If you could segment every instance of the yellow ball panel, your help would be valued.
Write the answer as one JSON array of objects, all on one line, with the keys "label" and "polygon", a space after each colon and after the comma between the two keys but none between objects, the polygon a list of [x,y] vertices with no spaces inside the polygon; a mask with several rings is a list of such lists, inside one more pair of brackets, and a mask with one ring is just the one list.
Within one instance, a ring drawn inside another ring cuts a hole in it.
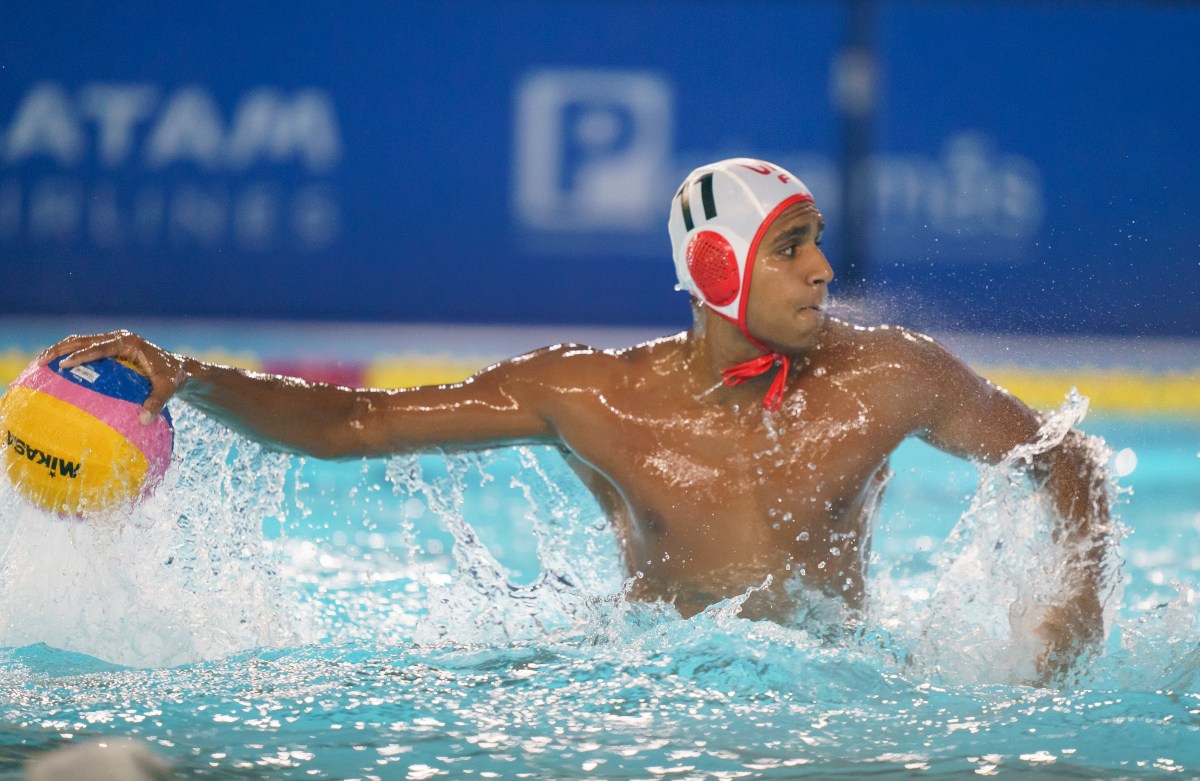
[{"label": "yellow ball panel", "polygon": [[0,401],[0,431],[3,467],[9,478],[25,497],[41,508],[59,513],[79,515],[102,511],[132,500],[141,490],[149,469],[149,463],[142,453],[116,430],[86,412],[47,394],[24,387],[11,387]]}]

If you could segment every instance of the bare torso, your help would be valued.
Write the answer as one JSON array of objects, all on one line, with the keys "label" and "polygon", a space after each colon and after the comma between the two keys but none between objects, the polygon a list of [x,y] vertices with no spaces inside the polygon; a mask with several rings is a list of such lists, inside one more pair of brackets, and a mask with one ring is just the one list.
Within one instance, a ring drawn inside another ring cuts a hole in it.
[{"label": "bare torso", "polygon": [[765,413],[759,384],[735,389],[697,384],[688,369],[686,334],[613,353],[581,349],[562,365],[571,365],[570,400],[555,423],[570,460],[616,526],[630,576],[639,574],[633,595],[670,601],[685,615],[761,584],[770,574],[774,585],[748,600],[742,613],[784,618],[792,608],[784,586],[795,579],[822,592],[841,596],[852,608],[861,604],[872,513],[882,492],[889,453],[916,428],[921,400],[896,392],[908,384],[903,332],[898,329],[858,329],[830,320],[819,348],[793,366],[781,409]]}]

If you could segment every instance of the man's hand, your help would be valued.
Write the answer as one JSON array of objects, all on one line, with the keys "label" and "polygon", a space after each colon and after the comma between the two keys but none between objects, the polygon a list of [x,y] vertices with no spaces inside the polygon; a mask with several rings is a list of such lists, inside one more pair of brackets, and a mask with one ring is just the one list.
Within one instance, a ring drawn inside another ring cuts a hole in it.
[{"label": "man's hand", "polygon": [[104,358],[116,358],[126,361],[149,379],[152,389],[139,418],[143,424],[150,424],[161,411],[168,399],[178,391],[187,379],[184,358],[168,352],[126,330],[119,330],[107,334],[70,336],[47,349],[36,360],[44,365],[61,356],[66,356],[60,365],[68,368]]},{"label": "man's hand", "polygon": [[1052,604],[1038,609],[1032,634],[1042,647],[1034,654],[1039,682],[1043,685],[1071,671],[1081,655],[1095,648],[1102,639],[1103,623],[1100,606],[1098,602],[1089,610]]}]

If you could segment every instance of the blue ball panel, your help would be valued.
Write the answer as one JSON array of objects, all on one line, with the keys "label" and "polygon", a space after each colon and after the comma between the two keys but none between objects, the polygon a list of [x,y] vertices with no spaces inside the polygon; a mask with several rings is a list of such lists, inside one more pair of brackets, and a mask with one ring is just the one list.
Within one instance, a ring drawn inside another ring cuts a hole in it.
[{"label": "blue ball panel", "polygon": [[[53,360],[48,364],[48,368],[67,380],[106,396],[140,405],[144,403],[151,393],[152,387],[150,381],[144,375],[112,358],[105,358],[89,362],[76,367],[64,368],[59,365],[66,356],[62,356]],[[170,423],[170,414],[164,409],[163,413]]]}]

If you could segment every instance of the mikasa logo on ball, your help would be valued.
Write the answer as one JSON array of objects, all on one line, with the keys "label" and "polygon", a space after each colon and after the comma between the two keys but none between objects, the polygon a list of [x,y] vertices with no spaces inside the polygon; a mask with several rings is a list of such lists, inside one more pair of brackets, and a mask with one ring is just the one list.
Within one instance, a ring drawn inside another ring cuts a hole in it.
[{"label": "mikasa logo on ball", "polygon": [[17,455],[21,455],[41,466],[46,466],[51,477],[60,476],[75,478],[79,476],[81,465],[60,458],[33,447],[18,437],[14,436],[11,431],[6,431],[6,445],[12,448]]},{"label": "mikasa logo on ball", "polygon": [[89,383],[94,383],[100,376],[98,372],[91,368],[85,365],[80,365],[70,369],[69,372],[74,376]]}]

